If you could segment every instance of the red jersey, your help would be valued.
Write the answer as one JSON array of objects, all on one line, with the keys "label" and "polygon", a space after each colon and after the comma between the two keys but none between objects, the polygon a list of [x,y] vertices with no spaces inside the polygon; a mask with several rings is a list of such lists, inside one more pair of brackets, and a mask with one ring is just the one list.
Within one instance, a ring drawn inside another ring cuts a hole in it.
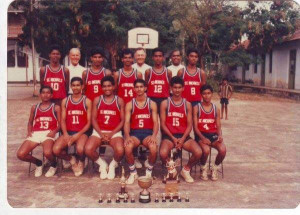
[{"label": "red jersey", "polygon": [[138,105],[135,99],[136,98],[132,99],[132,108],[131,123],[130,128],[133,129],[153,129],[153,122],[150,104],[150,100],[148,97],[143,107],[142,108],[138,107]]},{"label": "red jersey", "polygon": [[148,82],[147,95],[147,96],[157,98],[166,98],[170,96],[169,91],[169,86],[168,71],[166,67],[164,67],[163,71],[160,73],[155,72],[153,68],[150,71],[150,77]]},{"label": "red jersey", "polygon": [[201,101],[202,99],[201,92],[200,94],[200,89],[202,85],[201,75],[201,71],[200,68],[197,68],[196,73],[192,75],[192,74],[189,73],[186,67],[184,69],[183,76],[184,84],[184,88],[183,97],[187,99],[187,101],[192,102],[197,101]]},{"label": "red jersey", "polygon": [[166,116],[166,122],[165,122],[167,127],[172,134],[184,134],[185,131],[187,127],[187,112],[186,101],[183,97],[181,104],[177,105],[176,106],[170,97],[168,99],[167,113]]},{"label": "red jersey", "polygon": [[216,119],[217,113],[216,107],[213,103],[211,110],[208,112],[205,111],[200,102],[198,105],[198,128],[200,132],[209,133],[216,133],[217,131]]},{"label": "red jersey", "polygon": [[85,81],[86,85],[86,89],[85,94],[91,101],[93,101],[95,97],[102,95],[103,93],[101,85],[101,81],[102,79],[105,75],[105,68],[103,67],[101,71],[99,73],[95,73],[91,70],[93,69],[88,69],[86,76],[86,80]]},{"label": "red jersey", "polygon": [[109,131],[111,131],[115,129],[119,124],[121,120],[120,117],[120,108],[118,104],[118,98],[116,95],[111,103],[107,103],[104,98],[103,96],[100,96],[99,102],[97,106],[98,113],[97,114],[97,121],[100,128],[100,130]]},{"label": "red jersey", "polygon": [[83,128],[87,123],[87,113],[86,100],[86,96],[82,96],[80,100],[78,102],[74,102],[72,99],[72,95],[69,95],[66,102],[66,123],[67,131],[73,131],[77,132],[83,129]]},{"label": "red jersey", "polygon": [[124,100],[124,104],[126,104],[132,100],[132,98],[135,98],[136,96],[135,92],[134,91],[134,82],[137,78],[137,70],[133,70],[131,74],[127,75],[124,73],[123,69],[120,69],[119,71],[118,90],[118,96]]},{"label": "red jersey", "polygon": [[44,81],[44,85],[46,86],[50,86],[53,90],[53,99],[62,99],[66,97],[67,96],[66,91],[65,70],[64,72],[64,66],[60,66],[60,67],[58,71],[54,71],[51,69],[50,65],[46,65],[45,70]]},{"label": "red jersey", "polygon": [[39,104],[37,104],[35,109],[33,122],[33,126],[32,131],[37,131],[54,130],[57,128],[58,124],[58,123],[55,110],[55,105],[53,102],[47,109],[43,110],[40,107],[41,103]]}]

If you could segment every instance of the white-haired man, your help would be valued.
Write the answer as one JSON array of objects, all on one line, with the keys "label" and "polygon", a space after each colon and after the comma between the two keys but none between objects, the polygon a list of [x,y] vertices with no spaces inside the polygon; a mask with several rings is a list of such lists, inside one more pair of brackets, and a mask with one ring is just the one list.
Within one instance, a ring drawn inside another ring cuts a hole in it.
[{"label": "white-haired man", "polygon": [[146,56],[146,52],[144,48],[140,48],[136,49],[136,50],[134,54],[134,56],[136,63],[135,62],[132,66],[132,68],[137,70],[141,72],[143,76],[143,79],[145,79],[145,71],[150,68],[152,68],[147,64],[145,62]]},{"label": "white-haired man", "polygon": [[[79,62],[81,58],[81,53],[79,48],[72,48],[71,50],[70,48],[69,54],[70,64],[67,68],[69,69],[70,73],[70,80],[74,77],[82,77],[82,74],[85,69],[84,67],[79,64]],[[69,89],[69,94],[73,94],[72,93],[71,87]],[[71,86],[71,85],[70,84],[68,85]]]}]

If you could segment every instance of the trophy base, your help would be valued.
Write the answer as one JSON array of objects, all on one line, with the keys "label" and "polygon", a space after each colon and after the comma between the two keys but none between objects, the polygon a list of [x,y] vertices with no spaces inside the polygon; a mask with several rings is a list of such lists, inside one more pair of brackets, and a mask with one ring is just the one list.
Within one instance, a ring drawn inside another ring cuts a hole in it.
[{"label": "trophy base", "polygon": [[146,195],[141,193],[140,192],[139,201],[141,203],[147,203],[151,202],[150,193]]}]

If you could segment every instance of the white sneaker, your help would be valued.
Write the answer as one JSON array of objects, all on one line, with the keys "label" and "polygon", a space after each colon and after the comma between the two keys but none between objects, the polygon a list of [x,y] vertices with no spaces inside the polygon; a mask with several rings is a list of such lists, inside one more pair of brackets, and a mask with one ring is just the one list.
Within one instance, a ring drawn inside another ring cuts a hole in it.
[{"label": "white sneaker", "polygon": [[40,177],[42,175],[43,171],[43,164],[40,166],[36,166],[35,173],[35,177]]},{"label": "white sneaker", "polygon": [[72,166],[70,162],[65,160],[62,160],[63,168],[66,169],[70,168]]},{"label": "white sneaker", "polygon": [[100,179],[104,179],[103,180],[107,178],[107,173],[108,165],[105,160],[103,160],[100,156],[95,162],[99,165]]},{"label": "white sneaker", "polygon": [[108,171],[107,178],[111,180],[115,178],[115,169],[118,165],[118,163],[113,159],[110,163],[108,169]]},{"label": "white sneaker", "polygon": [[45,177],[51,177],[55,175],[57,168],[55,167],[50,166],[49,170],[46,172]]},{"label": "white sneaker", "polygon": [[200,174],[200,178],[205,181],[209,180],[208,179],[208,163],[204,164],[206,165],[200,165],[201,173]]},{"label": "white sneaker", "polygon": [[152,176],[152,171],[149,171],[147,168],[146,173],[146,175],[144,176],[151,178]]},{"label": "white sneaker", "polygon": [[148,168],[150,166],[149,163],[148,159],[147,158],[144,164],[145,167]]},{"label": "white sneaker", "polygon": [[135,167],[138,168],[142,168],[142,165],[138,158],[135,158],[134,163]]},{"label": "white sneaker", "polygon": [[132,172],[134,173],[130,173],[130,174],[127,180],[126,179],[126,184],[129,184],[127,185],[132,184],[134,183],[134,182],[138,177],[137,172]]},{"label": "white sneaker", "polygon": [[80,161],[79,161],[77,165],[77,170],[78,171],[74,172],[75,176],[77,176],[77,177],[81,175],[82,175],[84,168],[84,163]]},{"label": "white sneaker", "polygon": [[218,180],[218,175],[219,165],[217,165],[213,164],[212,167],[212,171],[211,180],[215,181]]},{"label": "white sneaker", "polygon": [[191,177],[190,172],[191,171],[187,171],[183,168],[181,172],[181,176],[185,179],[185,181],[189,183],[193,183],[194,181],[195,180]]}]

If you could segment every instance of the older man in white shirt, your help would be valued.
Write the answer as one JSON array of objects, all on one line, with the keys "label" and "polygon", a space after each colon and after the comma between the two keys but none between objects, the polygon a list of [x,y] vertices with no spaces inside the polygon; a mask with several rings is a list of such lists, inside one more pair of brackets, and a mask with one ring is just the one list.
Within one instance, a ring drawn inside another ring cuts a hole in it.
[{"label": "older man in white shirt", "polygon": [[[67,68],[69,69],[70,73],[70,82],[73,77],[78,77],[82,78],[82,74],[85,69],[84,67],[79,64],[79,63],[81,56],[80,49],[78,48],[71,48],[69,52],[69,58],[71,63]],[[69,90],[69,94],[72,94],[72,91],[70,87]],[[72,84],[68,85],[71,86],[71,85]]]},{"label": "older man in white shirt", "polygon": [[172,70],[172,77],[177,76],[178,71],[183,68],[184,68],[184,65],[181,64],[182,56],[180,50],[176,49],[171,52],[171,56],[172,66],[171,64],[168,68],[171,72]]},{"label": "older man in white shirt", "polygon": [[140,72],[142,73],[143,77],[144,80],[145,78],[145,71],[150,68],[152,68],[147,64],[145,62],[146,57],[146,53],[145,49],[141,48],[137,48],[139,49],[136,49],[134,56],[136,63],[135,62],[132,66],[132,68],[136,69]]}]

